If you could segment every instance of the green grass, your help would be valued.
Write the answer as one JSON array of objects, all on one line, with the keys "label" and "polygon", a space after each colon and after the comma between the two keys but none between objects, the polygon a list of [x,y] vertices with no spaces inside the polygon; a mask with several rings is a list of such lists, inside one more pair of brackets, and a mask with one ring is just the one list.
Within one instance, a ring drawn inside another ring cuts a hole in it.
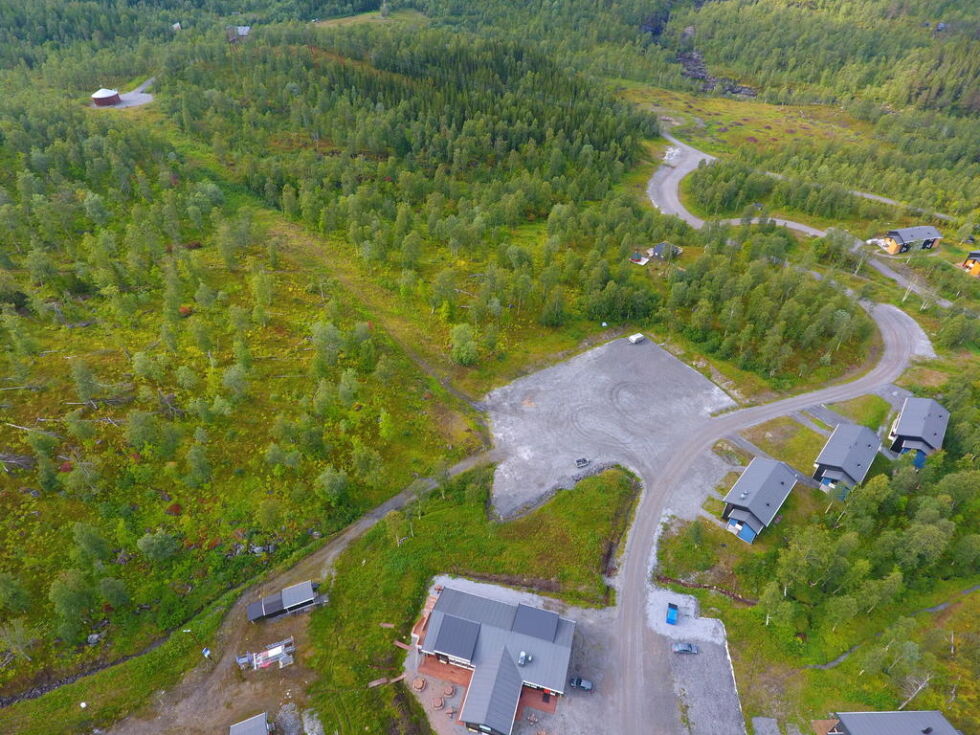
[{"label": "green grass", "polygon": [[[240,592],[236,590],[225,594],[200,615],[175,632],[160,646],[146,653],[70,684],[61,687],[39,698],[18,703],[0,710],[0,732],[22,735],[49,735],[53,732],[64,733],[89,733],[96,727],[104,727],[133,712],[157,692],[175,684],[184,672],[201,661],[201,649],[211,641],[226,612]],[[83,709],[80,705],[81,701],[88,705]]]},{"label": "green grass", "polygon": [[879,396],[871,394],[863,396],[840,403],[828,405],[829,408],[861,425],[865,426],[875,431],[884,424],[891,410],[889,403]]},{"label": "green grass", "polygon": [[417,11],[408,9],[394,10],[386,17],[382,17],[379,11],[372,11],[354,15],[318,21],[315,25],[334,28],[369,23],[404,23],[416,26],[426,24],[428,20],[425,15]]},{"label": "green grass", "polygon": [[748,439],[773,457],[783,461],[808,476],[812,470],[813,463],[826,441],[825,437],[787,417],[781,417],[752,428],[741,433]]},{"label": "green grass", "polygon": [[730,463],[738,465],[746,465],[751,461],[752,457],[750,453],[726,440],[719,440],[712,448],[715,453]]},{"label": "green grass", "polygon": [[[405,639],[419,613],[433,574],[448,573],[533,589],[571,603],[602,606],[611,603],[602,577],[604,560],[627,525],[637,487],[631,475],[616,469],[582,481],[574,490],[561,491],[543,507],[521,519],[501,524],[487,520],[486,505],[493,469],[483,469],[454,480],[443,495],[434,492],[418,509],[407,509],[404,520],[412,535],[397,547],[387,523],[381,523],[352,546],[338,561],[329,605],[313,614],[310,633],[316,648],[312,660],[319,677],[312,690],[314,704],[320,712],[327,732],[338,730],[344,733],[397,731],[391,723],[411,718],[396,687],[365,688],[368,681],[400,673],[404,653],[392,645],[393,638]],[[395,631],[380,628],[381,622],[394,623]]]},{"label": "green grass", "polygon": [[[851,623],[832,631],[828,627],[812,628],[801,638],[792,631],[765,625],[761,609],[737,603],[722,595],[703,590],[682,588],[677,590],[699,597],[702,615],[723,618],[745,717],[764,716],[795,723],[806,733],[810,719],[818,719],[835,710],[894,710],[904,698],[898,686],[886,676],[861,671],[865,661],[863,656],[875,636],[899,617],[950,599],[955,605],[940,613],[919,613],[913,639],[938,657],[935,681],[908,706],[912,709],[940,709],[966,733],[977,730],[977,681],[970,667],[970,636],[976,639],[980,607],[980,595],[962,596],[958,593],[976,583],[976,578],[939,583],[930,592],[907,591],[896,603],[856,617]],[[775,549],[786,543],[786,534],[809,514],[823,511],[827,504],[821,492],[796,488],[782,511],[783,523],[769,528],[749,546],[717,526],[703,522],[697,532],[687,523],[676,525],[661,539],[658,572],[670,577],[718,586],[754,600],[769,577]],[[863,645],[837,668],[825,670],[808,669],[804,666],[829,662],[855,644]],[[954,631],[960,643],[954,656],[948,654],[948,639],[937,642],[937,628]],[[952,702],[947,695],[955,684],[958,697]],[[706,570],[705,560],[713,561]]]}]

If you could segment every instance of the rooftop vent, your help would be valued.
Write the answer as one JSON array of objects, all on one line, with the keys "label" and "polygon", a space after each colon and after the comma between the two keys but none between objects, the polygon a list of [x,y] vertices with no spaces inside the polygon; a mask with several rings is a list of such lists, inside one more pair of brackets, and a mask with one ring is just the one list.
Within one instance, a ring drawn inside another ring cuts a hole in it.
[{"label": "rooftop vent", "polygon": [[518,665],[522,667],[529,663],[533,661],[532,655],[524,651],[521,651],[519,657],[518,661]]}]

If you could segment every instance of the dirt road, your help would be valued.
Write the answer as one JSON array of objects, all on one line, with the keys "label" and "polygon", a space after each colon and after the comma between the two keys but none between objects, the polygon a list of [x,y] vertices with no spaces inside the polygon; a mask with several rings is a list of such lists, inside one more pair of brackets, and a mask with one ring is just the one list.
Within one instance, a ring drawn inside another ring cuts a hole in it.
[{"label": "dirt road", "polygon": [[[295,566],[246,591],[231,609],[222,624],[214,641],[207,641],[214,654],[212,662],[205,661],[187,674],[177,686],[160,695],[147,711],[126,718],[107,731],[112,735],[208,735],[227,731],[228,725],[264,710],[274,714],[286,700],[303,700],[307,686],[312,680],[312,674],[302,663],[308,615],[287,616],[261,625],[247,623],[246,610],[248,603],[261,596],[309,579],[323,580],[329,577],[333,563],[344,550],[391,511],[409,505],[416,497],[415,489],[406,489],[363,516]],[[236,655],[291,635],[297,639],[298,655],[297,664],[286,669],[257,672],[245,677],[240,674],[235,661]],[[449,474],[453,476],[495,460],[492,451],[465,459],[450,469]],[[435,482],[428,480],[425,490],[434,489]]]}]

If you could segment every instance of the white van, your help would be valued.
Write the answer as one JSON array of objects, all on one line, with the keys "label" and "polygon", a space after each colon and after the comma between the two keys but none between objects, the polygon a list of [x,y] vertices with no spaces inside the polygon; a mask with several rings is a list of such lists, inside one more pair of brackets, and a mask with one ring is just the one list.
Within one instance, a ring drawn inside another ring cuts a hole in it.
[{"label": "white van", "polygon": [[638,333],[632,335],[628,337],[628,341],[632,344],[636,344],[642,342],[645,338],[643,334]]}]

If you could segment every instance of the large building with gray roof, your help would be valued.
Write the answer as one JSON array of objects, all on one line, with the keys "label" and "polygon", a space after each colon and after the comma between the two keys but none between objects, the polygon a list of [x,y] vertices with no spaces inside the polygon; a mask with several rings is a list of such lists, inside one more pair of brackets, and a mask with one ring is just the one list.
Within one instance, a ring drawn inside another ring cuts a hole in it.
[{"label": "large building with gray roof", "polygon": [[899,415],[893,424],[889,435],[890,449],[899,453],[916,452],[916,466],[921,466],[927,456],[941,449],[949,420],[949,412],[934,399],[910,397],[905,400]]},{"label": "large building with gray roof", "polygon": [[784,463],[769,459],[756,457],[750,462],[724,499],[725,505],[722,518],[728,522],[728,530],[743,540],[750,543],[766,527],[771,524],[781,506],[789,495],[796,482],[796,477],[793,471]]},{"label": "large building with gray roof", "polygon": [[815,461],[813,477],[825,487],[832,489],[840,485],[851,487],[861,484],[864,480],[880,446],[880,441],[877,435],[867,427],[854,424],[841,423],[835,429]]},{"label": "large building with gray roof", "polygon": [[963,735],[938,711],[909,711],[861,712],[836,712],[838,721],[827,735]]},{"label": "large building with gray roof", "polygon": [[439,592],[417,646],[423,656],[431,656],[443,663],[463,667],[473,672],[458,718],[471,730],[496,735],[510,735],[524,688],[540,690],[545,694],[559,696],[565,691],[575,627],[574,622],[555,613],[523,604],[512,605],[447,587]]}]

